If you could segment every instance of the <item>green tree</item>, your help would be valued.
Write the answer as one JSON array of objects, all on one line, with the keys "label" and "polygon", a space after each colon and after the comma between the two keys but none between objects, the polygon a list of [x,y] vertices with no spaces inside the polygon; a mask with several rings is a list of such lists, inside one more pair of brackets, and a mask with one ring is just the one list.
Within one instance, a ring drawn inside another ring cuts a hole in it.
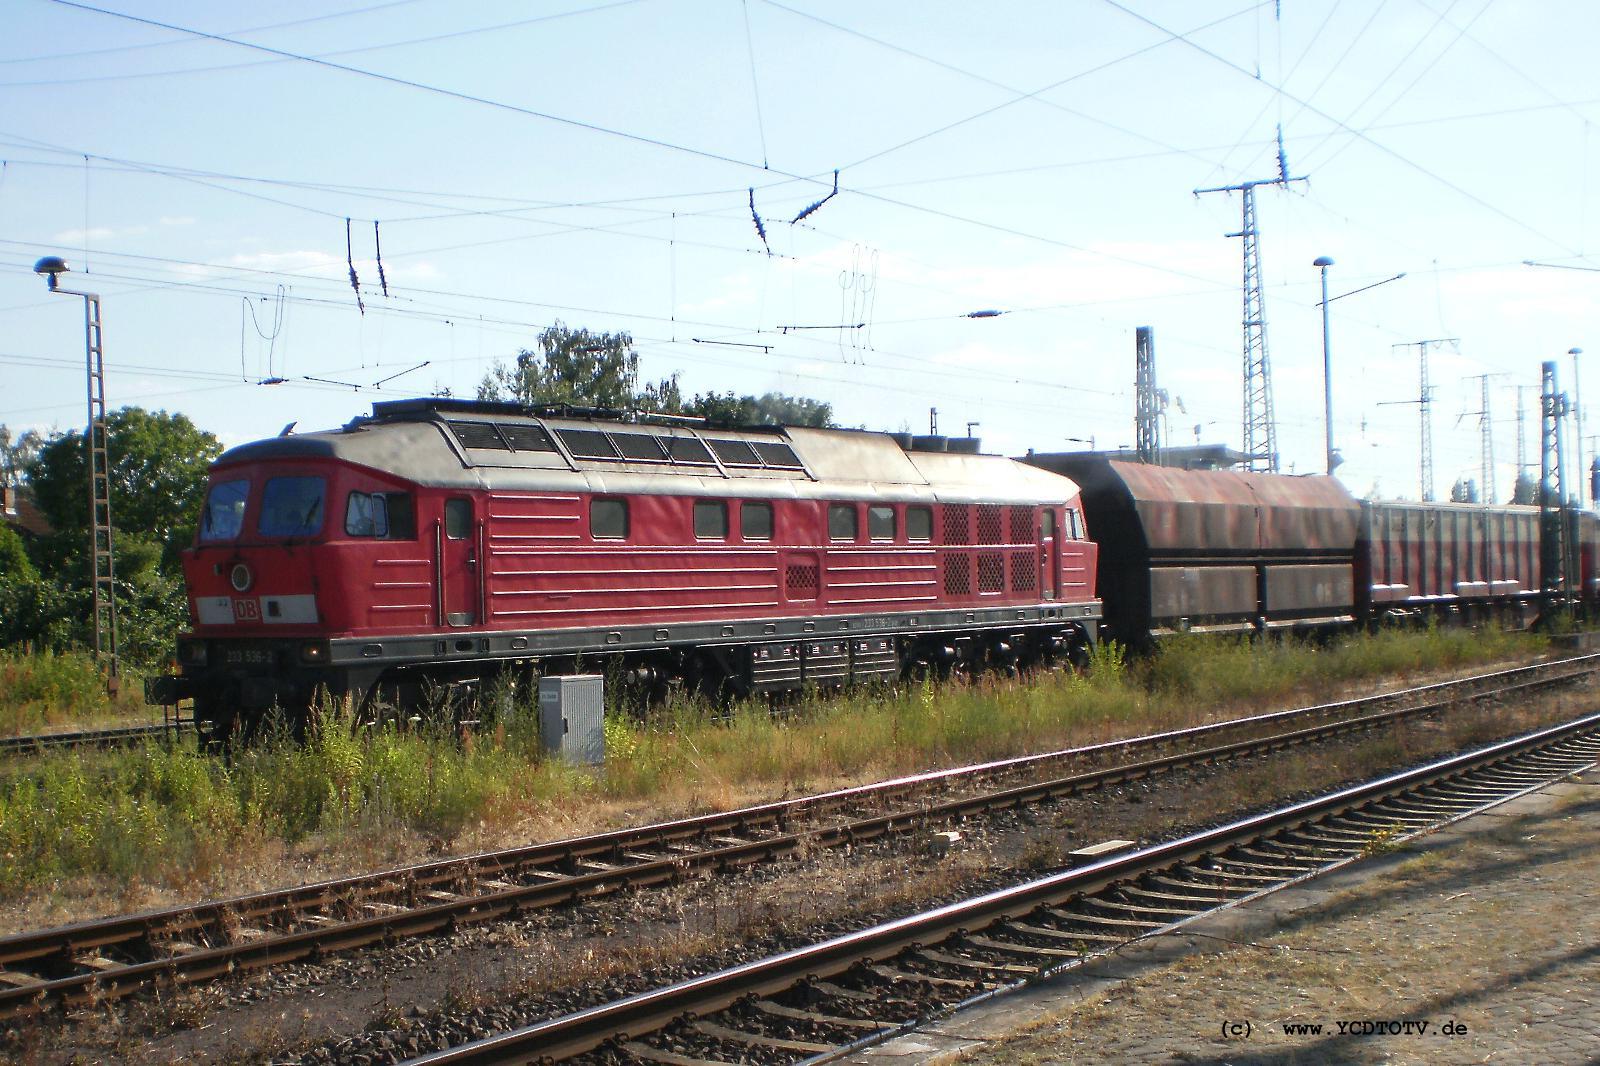
[{"label": "green tree", "polygon": [[512,366],[498,360],[480,384],[477,397],[482,400],[514,401],[532,405],[561,403],[617,409],[623,411],[648,410],[674,414],[681,409],[681,397],[675,375],[655,383],[640,384],[639,361],[630,333],[598,333],[582,328],[571,328],[558,321],[538,334],[536,349],[522,349]]},{"label": "green tree", "polygon": [[11,578],[21,578],[30,580],[36,577],[37,573],[26,551],[21,536],[7,524],[0,522],[0,579]]},{"label": "green tree", "polygon": [[781,393],[769,392],[758,397],[753,395],[736,396],[732,391],[720,393],[711,392],[698,394],[683,407],[684,413],[703,417],[713,422],[736,424],[794,425],[827,428],[834,426],[831,404],[804,397],[796,397]]},{"label": "green tree", "polygon": [[24,479],[27,468],[45,442],[37,430],[28,430],[16,435],[7,426],[0,424],[0,486],[18,486]]},{"label": "green tree", "polygon": [[1526,472],[1520,472],[1517,477],[1510,502],[1513,504],[1534,505],[1538,503],[1538,481]]},{"label": "green tree", "polygon": [[[164,567],[174,566],[179,551],[191,541],[204,495],[208,466],[223,450],[215,435],[197,428],[186,416],[128,406],[107,416],[107,441],[112,517],[116,528],[159,546]],[[38,504],[55,529],[58,562],[63,563],[81,550],[88,529],[87,458],[83,434],[76,431],[50,437],[26,469]]]}]

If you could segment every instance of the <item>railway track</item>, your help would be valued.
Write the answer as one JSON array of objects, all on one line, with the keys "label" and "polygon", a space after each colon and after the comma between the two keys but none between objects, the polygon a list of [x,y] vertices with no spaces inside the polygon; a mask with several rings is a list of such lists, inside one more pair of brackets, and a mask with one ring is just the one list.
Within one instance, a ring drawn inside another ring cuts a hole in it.
[{"label": "railway track", "polygon": [[[120,916],[0,938],[0,1018],[118,998],[152,985],[178,986],[489,921],[631,888],[669,883],[698,872],[741,868],[806,849],[838,847],[917,831],[988,811],[1007,810],[1187,767],[1258,754],[1435,713],[1464,701],[1503,698],[1588,679],[1600,670],[1600,656],[1585,656],[1349,701],[1271,713],[1124,740],[919,775],[794,800],[441,861],[202,904]],[[1165,754],[1152,754],[1177,745],[1201,745],[1228,734],[1285,727],[1293,729]],[[1061,768],[1130,754],[1148,758],[1062,775]]]},{"label": "railway track", "polygon": [[0,756],[37,754],[44,751],[77,748],[100,748],[133,745],[150,740],[168,740],[193,731],[193,723],[187,719],[173,722],[82,731],[36,734],[20,736],[0,737]]},{"label": "railway track", "polygon": [[976,1000],[1061,972],[1122,944],[1170,930],[1197,917],[1359,860],[1375,848],[1447,824],[1597,765],[1600,754],[1600,714],[1578,720],[1062,873],[410,1060],[416,1066],[483,1066],[572,1060],[609,1066],[631,1062],[691,1066],[738,1062],[819,1063],[885,1040]]}]

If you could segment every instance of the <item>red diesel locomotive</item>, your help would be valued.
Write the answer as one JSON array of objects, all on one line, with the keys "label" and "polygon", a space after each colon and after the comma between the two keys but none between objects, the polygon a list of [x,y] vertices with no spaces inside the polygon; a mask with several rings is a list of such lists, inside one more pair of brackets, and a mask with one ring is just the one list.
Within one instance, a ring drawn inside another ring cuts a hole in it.
[{"label": "red diesel locomotive", "polygon": [[1074,482],[1004,457],[940,450],[942,439],[791,427],[718,428],[675,421],[624,422],[617,413],[427,398],[383,403],[338,431],[281,436],[231,449],[214,464],[196,543],[184,556],[193,630],[178,642],[180,674],[151,684],[153,702],[193,698],[197,723],[215,738],[252,725],[274,707],[294,719],[321,694],[407,707],[430,686],[476,687],[509,669],[516,676],[608,668],[659,695],[675,683],[716,695],[742,695],[1083,654],[1095,638],[1102,610],[1095,593],[1096,546],[1087,540]]}]

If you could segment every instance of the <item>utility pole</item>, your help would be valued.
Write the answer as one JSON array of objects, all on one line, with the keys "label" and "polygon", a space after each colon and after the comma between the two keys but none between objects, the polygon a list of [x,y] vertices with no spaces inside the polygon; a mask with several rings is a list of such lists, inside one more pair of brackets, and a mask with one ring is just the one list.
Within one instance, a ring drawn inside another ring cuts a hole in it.
[{"label": "utility pole", "polygon": [[1240,231],[1226,236],[1242,238],[1243,282],[1243,451],[1250,456],[1247,469],[1277,473],[1279,467],[1270,368],[1255,199],[1255,189],[1264,186],[1288,186],[1308,179],[1289,175],[1280,126],[1278,133],[1278,173],[1275,177],[1195,190],[1194,195],[1217,192],[1240,192],[1242,196],[1242,222]]},{"label": "utility pole", "polygon": [[115,576],[114,531],[112,526],[101,306],[99,294],[60,287],[59,277],[70,270],[65,260],[54,255],[38,259],[33,270],[46,277],[49,292],[83,298],[85,327],[87,422],[85,441],[87,456],[90,535],[88,564],[92,595],[94,648],[97,664],[106,669],[107,690],[115,696],[120,684]]},{"label": "utility pole", "polygon": [[1516,419],[1517,429],[1517,457],[1516,462],[1517,476],[1519,480],[1528,471],[1525,431],[1525,418],[1524,395],[1529,386],[1516,385],[1517,403]]},{"label": "utility pole", "polygon": [[1480,436],[1480,473],[1481,501],[1487,504],[1495,503],[1497,495],[1495,488],[1493,439],[1490,406],[1489,380],[1496,375],[1486,374],[1469,376],[1468,380],[1479,380],[1481,388],[1481,409],[1476,414],[1479,420]]},{"label": "utility pole", "polygon": [[1570,572],[1569,525],[1566,515],[1566,486],[1563,482],[1561,424],[1570,409],[1566,395],[1557,391],[1557,365],[1553,360],[1542,364],[1541,405],[1541,476],[1539,488],[1539,502],[1541,514],[1541,587],[1549,595],[1557,599],[1565,596]]},{"label": "utility pole", "polygon": [[1578,476],[1577,495],[1579,510],[1585,509],[1586,494],[1583,482],[1585,478],[1584,449],[1583,431],[1584,425],[1584,413],[1581,401],[1581,389],[1579,375],[1579,357],[1584,349],[1577,347],[1571,347],[1568,352],[1573,361],[1573,396],[1572,411],[1576,441],[1576,467]]},{"label": "utility pole", "polygon": [[938,432],[937,423],[938,412],[936,407],[930,407],[929,414],[929,435],[937,435]]},{"label": "utility pole", "polygon": [[1157,391],[1153,337],[1153,328],[1141,325],[1136,331],[1136,448],[1140,462],[1159,466],[1161,447],[1160,424],[1161,406]]},{"label": "utility pole", "polygon": [[1380,406],[1415,403],[1419,405],[1420,429],[1419,466],[1421,497],[1423,501],[1433,501],[1434,470],[1431,425],[1431,415],[1433,390],[1430,384],[1428,354],[1432,346],[1445,343],[1459,343],[1459,338],[1435,338],[1396,344],[1391,348],[1405,348],[1414,347],[1418,348],[1420,386],[1418,398],[1414,400],[1383,402]]}]

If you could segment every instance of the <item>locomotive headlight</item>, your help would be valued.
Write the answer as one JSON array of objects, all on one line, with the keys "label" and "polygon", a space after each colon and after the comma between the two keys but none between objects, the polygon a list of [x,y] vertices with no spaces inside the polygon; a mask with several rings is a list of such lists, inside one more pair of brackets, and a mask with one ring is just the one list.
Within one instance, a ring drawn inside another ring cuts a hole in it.
[{"label": "locomotive headlight", "polygon": [[208,650],[205,641],[179,641],[178,646],[178,658],[183,665],[190,666],[204,667],[208,660]]},{"label": "locomotive headlight", "polygon": [[329,657],[328,645],[324,642],[316,641],[304,642],[300,647],[300,657],[303,662],[311,664],[319,664],[327,662]]},{"label": "locomotive headlight", "polygon": [[250,588],[253,581],[253,573],[246,563],[241,562],[235,564],[231,569],[229,575],[230,583],[237,592],[245,592]]}]

